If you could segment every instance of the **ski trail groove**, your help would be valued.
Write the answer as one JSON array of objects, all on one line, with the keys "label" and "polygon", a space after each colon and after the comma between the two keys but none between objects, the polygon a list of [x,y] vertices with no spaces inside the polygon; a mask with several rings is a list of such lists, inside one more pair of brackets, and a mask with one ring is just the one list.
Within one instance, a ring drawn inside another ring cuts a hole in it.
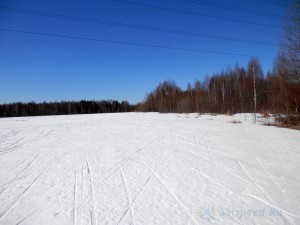
[{"label": "ski trail groove", "polygon": [[[278,184],[274,179],[272,175],[266,170],[262,163],[258,158],[254,152],[253,151],[252,149],[251,151],[256,160],[260,165],[268,176],[269,176],[270,180],[272,180],[272,182],[276,185],[279,190],[280,190],[280,188]],[[289,219],[284,216],[281,213],[281,215],[289,224]],[[269,197],[267,196],[263,193],[264,196],[270,201]],[[261,190],[262,192],[264,191],[262,190]],[[294,224],[293,221],[292,223]]]},{"label": "ski trail groove", "polygon": [[215,184],[219,186],[230,193],[234,195],[239,199],[242,199],[245,203],[246,201],[241,195],[237,194],[233,191],[222,184],[216,181],[212,178],[198,170],[192,167],[188,164],[186,162],[182,161],[177,158],[175,158],[178,162],[185,165],[191,169],[198,173],[200,172],[201,175]]},{"label": "ski trail groove", "polygon": [[241,195],[237,194],[233,191],[222,184],[209,177],[208,175],[203,173],[204,172],[199,173],[208,180],[209,180],[219,186],[225,190],[229,192],[229,194],[231,194],[235,195],[238,199],[242,199],[245,202],[247,202]]},{"label": "ski trail groove", "polygon": [[142,189],[141,189],[133,200],[132,199],[131,205],[133,205],[136,200],[145,189],[147,185],[153,176],[152,174],[146,181],[143,185]]},{"label": "ski trail groove", "polygon": [[[158,138],[155,138],[146,144],[141,147],[137,150],[128,156],[127,159],[126,159],[121,162],[121,166],[131,159],[132,157],[143,150],[148,146],[158,139],[160,137],[156,137]],[[118,164],[119,166],[119,162],[117,162]]]},{"label": "ski trail groove", "polygon": [[208,156],[209,155],[213,166],[215,167],[215,161],[213,156],[211,152],[207,141],[205,141],[206,147],[208,152]]},{"label": "ski trail groove", "polygon": [[[128,211],[129,209],[130,211],[133,223],[134,225],[135,223],[134,216],[130,200],[126,184],[124,178],[123,173],[121,167],[125,162],[120,166],[120,164],[117,158],[116,157],[116,153],[114,150],[114,155],[115,161],[117,164],[118,169],[120,172],[122,181],[125,191],[127,198],[128,203],[128,207],[120,219],[118,223],[119,224],[127,213]],[[135,155],[138,152],[145,148],[148,144],[146,145],[139,150],[135,152],[131,155]]]},{"label": "ski trail groove", "polygon": [[0,221],[17,203],[27,192],[38,180],[43,174],[47,169],[44,170],[44,171],[40,173],[37,177],[23,192],[8,208],[1,216],[0,214]]},{"label": "ski trail groove", "polygon": [[[220,168],[224,170],[225,172],[229,173],[239,179],[249,184],[251,184],[251,181],[246,180],[243,178],[234,173],[234,171],[230,171],[232,170],[228,167],[216,161],[215,160],[215,165],[216,165]],[[204,155],[197,153],[194,152],[190,150],[185,147],[180,145],[175,145],[178,147],[180,147],[180,150],[177,151],[179,151],[182,150],[190,153],[205,160],[210,162],[213,163],[212,160],[205,155]]]},{"label": "ski trail groove", "polygon": [[198,143],[198,145],[200,145],[199,142],[200,142],[205,139],[205,137],[210,133],[206,132],[198,141],[197,139]]},{"label": "ski trail groove", "polygon": [[83,153],[81,153],[81,162],[82,166],[81,164],[82,181],[82,194],[81,192],[82,196],[82,200],[81,211],[80,220],[80,224],[82,224],[83,211],[84,197],[84,166]]},{"label": "ski trail groove", "polygon": [[123,186],[124,184],[124,188],[126,193],[129,206],[130,212],[131,212],[131,216],[133,221],[133,224],[135,224],[134,216],[132,208],[130,201],[130,200],[126,184],[124,178],[123,172],[121,167],[119,167],[121,175]]},{"label": "ski trail groove", "polygon": [[140,160],[146,167],[157,179],[164,187],[167,191],[175,200],[176,201],[177,201],[186,212],[190,218],[195,223],[199,225],[199,223],[197,221],[188,209],[179,199],[174,193],[170,191],[170,190],[166,185],[154,171],[152,171],[152,170],[141,158]]},{"label": "ski trail groove", "polygon": [[[134,199],[132,200],[131,205],[133,205],[138,198],[143,192],[146,188],[147,185],[154,176],[151,172],[151,176],[147,179],[142,188],[138,193]],[[119,224],[122,220],[125,215],[126,215],[129,210],[129,207],[128,207],[124,214],[122,216],[118,223]],[[163,165],[163,163],[160,163],[160,164],[156,170],[155,173],[159,171],[159,170]],[[167,157],[168,158],[170,157],[168,156],[172,153],[169,153]]]},{"label": "ski trail groove", "polygon": [[42,135],[44,131],[43,129],[38,135],[37,138],[41,136],[39,135]]},{"label": "ski trail groove", "polygon": [[37,153],[35,157],[34,157],[32,161],[30,161],[27,165],[18,175],[19,175],[25,172],[30,165],[34,162],[40,153],[41,152]]},{"label": "ski trail groove", "polygon": [[16,225],[20,225],[21,224],[27,220],[33,215],[40,210],[40,208],[34,211],[23,219],[21,221],[16,224]]},{"label": "ski trail groove", "polygon": [[265,172],[277,187],[279,190],[280,188],[280,187],[276,181],[275,181],[273,177],[264,166],[261,161],[253,151],[252,149],[251,151],[254,157],[259,164],[263,169]]},{"label": "ski trail groove", "polygon": [[20,146],[16,144],[18,144],[18,143],[24,139],[25,138],[23,138],[19,139],[20,140],[13,142],[15,143],[11,143],[11,144],[0,149],[0,152],[6,151],[10,149],[15,149],[13,148]]},{"label": "ski trail groove", "polygon": [[4,184],[1,184],[0,187],[3,187],[12,183],[14,183],[14,182],[24,178],[30,175],[24,175],[24,176],[16,178],[16,179],[11,180],[8,182]]},{"label": "ski trail groove", "polygon": [[269,206],[277,209],[280,210],[285,213],[299,220],[300,220],[300,217],[283,209],[282,208],[272,204],[254,195],[247,193],[244,194],[246,195],[263,203]]},{"label": "ski trail groove", "polygon": [[42,137],[43,140],[45,138],[53,132],[55,132],[53,130],[47,133],[47,134]]},{"label": "ski trail groove", "polygon": [[28,157],[19,163],[12,169],[5,174],[5,176],[9,174],[19,167],[21,165],[26,161],[32,157],[32,155]]},{"label": "ski trail groove", "polygon": [[248,172],[241,162],[238,160],[237,161],[238,163],[244,172],[254,185],[257,190],[263,194],[266,199],[268,199],[267,195],[266,197],[263,190],[261,186],[256,183],[254,179]]},{"label": "ski trail groove", "polygon": [[197,137],[196,136],[196,132],[194,132],[194,141],[197,146],[198,144]]},{"label": "ski trail groove", "polygon": [[76,209],[76,198],[77,184],[77,177],[76,162],[75,165],[75,176],[74,191],[74,225],[75,225],[77,224],[76,215],[77,214]]},{"label": "ski trail groove", "polygon": [[[256,183],[254,179],[248,172],[239,160],[238,161],[238,162],[240,166],[244,172],[249,178],[253,183],[259,192],[263,193],[262,194],[269,202],[273,202],[273,199],[265,194],[264,190],[261,186]],[[281,214],[280,215],[285,218],[288,222],[289,220],[290,219],[285,216]],[[293,221],[292,223],[294,224]],[[268,203],[270,204],[272,203]]]},{"label": "ski trail groove", "polygon": [[11,147],[9,147],[5,149],[0,151],[0,155],[4,155],[9,153],[12,152],[18,151],[20,149],[16,149],[19,147],[24,145],[26,144],[21,144]]},{"label": "ski trail groove", "polygon": [[0,190],[0,197],[2,195],[7,188],[2,188],[4,189]]},{"label": "ski trail groove", "polygon": [[118,225],[120,224],[124,217],[127,213],[129,211],[129,207],[128,207],[119,220],[117,224]]},{"label": "ski trail groove", "polygon": [[88,159],[86,153],[85,155],[87,166],[89,176],[91,185],[92,196],[93,206],[93,211],[95,224],[97,225],[97,221],[95,207],[95,198],[94,193],[93,180],[91,172],[91,170]]},{"label": "ski trail groove", "polygon": [[[107,180],[109,178],[120,169],[118,168],[121,167],[126,163],[133,157],[138,153],[145,149],[145,148],[156,140],[157,139],[153,139],[153,140],[149,142],[149,143],[145,145],[141,148],[140,148],[129,156],[128,157],[127,159],[122,161],[121,163],[117,163],[116,169],[115,167],[106,177],[101,180],[101,182],[103,182]],[[117,152],[116,150],[115,154]]]},{"label": "ski trail groove", "polygon": [[[130,204],[130,205],[123,214],[121,218],[119,220],[117,224],[118,225],[119,225],[122,220],[129,210],[130,208],[135,202],[138,198],[143,192],[146,188],[147,185],[154,176],[151,172],[151,175],[146,181],[143,185],[142,189],[141,189],[135,197]],[[163,162],[159,164],[155,172],[159,171],[159,169],[163,166]],[[171,153],[170,152],[166,158],[170,158],[169,157]],[[115,157],[115,161],[117,161],[116,159]],[[139,160],[140,162],[142,161],[140,160]],[[157,148],[157,143],[156,146]]]}]

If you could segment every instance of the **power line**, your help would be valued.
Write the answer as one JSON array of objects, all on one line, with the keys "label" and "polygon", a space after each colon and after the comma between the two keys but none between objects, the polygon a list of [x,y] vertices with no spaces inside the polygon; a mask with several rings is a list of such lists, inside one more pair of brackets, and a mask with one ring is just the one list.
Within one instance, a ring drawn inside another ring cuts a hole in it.
[{"label": "power line", "polygon": [[285,6],[285,7],[291,5],[289,3],[277,2],[269,0],[258,0],[260,1],[272,4],[278,5]]},{"label": "power line", "polygon": [[129,42],[111,40],[103,39],[99,39],[83,37],[55,34],[36,32],[20,30],[1,28],[0,27],[0,31],[19,33],[35,35],[41,36],[45,36],[61,38],[80,40],[99,42],[114,44],[118,44],[136,46],[155,48],[174,50],[176,50],[194,52],[213,54],[228,55],[234,56],[249,57],[253,57],[269,59],[274,59],[273,57],[265,56],[260,56],[244,54],[234,53],[228,52],[214,51],[202,50],[198,49],[184,48],[168,46],[158,45],[148,44]]},{"label": "power line", "polygon": [[225,36],[217,35],[206,34],[204,33],[192,32],[176,30],[161,28],[145,26],[130,24],[116,22],[110,21],[99,20],[88,18],[77,17],[58,14],[44,12],[28,10],[13,8],[4,7],[0,7],[0,10],[7,11],[5,12],[10,12],[28,14],[36,16],[40,16],[54,18],[58,19],[71,20],[75,21],[93,23],[105,25],[114,26],[133,29],[146,30],[156,32],[161,32],[181,35],[192,36],[203,38],[222,40],[236,42],[241,42],[253,44],[268,45],[273,46],[277,46],[280,44],[271,42],[255,40],[245,39]]},{"label": "power line", "polygon": [[204,0],[179,0],[181,1],[189,3],[199,4],[202,5],[215,8],[219,8],[232,11],[245,13],[255,15],[274,18],[278,19],[282,19],[289,20],[287,17],[275,14],[259,11],[254,10],[250,10],[245,8],[238,7],[220,3],[216,3]]},{"label": "power line", "polygon": [[114,0],[114,1],[127,4],[145,7],[162,10],[172,12],[190,15],[192,15],[204,17],[221,20],[233,22],[237,23],[241,23],[253,25],[266,27],[270,28],[281,29],[281,27],[279,26],[275,26],[264,24],[253,22],[235,19],[227,18],[218,16],[214,16],[201,13],[194,12],[182,10],[173,9],[169,8],[151,5],[146,4],[142,3],[133,2],[124,0]]}]

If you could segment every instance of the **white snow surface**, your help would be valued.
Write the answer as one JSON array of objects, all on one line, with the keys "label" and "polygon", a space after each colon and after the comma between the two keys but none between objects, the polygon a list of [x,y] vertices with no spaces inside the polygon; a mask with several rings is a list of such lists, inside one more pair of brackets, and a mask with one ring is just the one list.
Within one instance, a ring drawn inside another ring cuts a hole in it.
[{"label": "white snow surface", "polygon": [[[300,223],[300,131],[253,124],[245,119],[250,115],[218,116],[188,114],[124,113],[122,114],[104,114],[38,117],[10,118],[0,119],[0,225],[21,224],[39,225],[68,224],[93,224],[172,225],[220,224],[224,225],[245,224],[287,224],[296,225]],[[242,123],[232,123],[237,119]]]}]

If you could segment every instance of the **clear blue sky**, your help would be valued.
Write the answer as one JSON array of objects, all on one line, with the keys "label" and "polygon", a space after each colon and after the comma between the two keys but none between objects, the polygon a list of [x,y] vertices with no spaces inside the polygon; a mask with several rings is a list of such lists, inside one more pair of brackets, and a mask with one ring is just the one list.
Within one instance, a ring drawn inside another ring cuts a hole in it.
[{"label": "clear blue sky", "polygon": [[[205,74],[211,74],[226,69],[228,65],[235,66],[236,62],[245,67],[250,57],[175,50],[93,41],[11,32],[0,30],[0,103],[21,101],[25,102],[32,101],[91,100],[111,99],[124,100],[135,103],[144,99],[146,93],[151,91],[160,82],[166,79],[174,80],[180,87],[185,88],[188,82],[203,78]],[[281,16],[287,16],[287,1],[273,0],[253,0],[249,1],[231,0],[209,0],[192,3],[188,1],[172,0],[123,0],[160,7],[154,8],[111,0],[70,1],[62,0],[1,0],[0,5],[0,29],[6,29],[96,39],[164,46],[259,56],[275,57],[278,51],[278,46],[212,39],[194,36],[112,26],[96,23],[91,23],[74,20],[66,20],[50,17],[32,15],[27,13],[8,12],[7,8],[27,10],[100,20],[197,33],[218,36],[222,36],[273,43],[278,43],[282,35],[281,29],[284,19],[280,17],[270,15],[266,16],[257,15],[253,10]],[[268,25],[262,26],[219,19],[197,15],[195,13]],[[260,58],[265,73],[273,68],[273,59]],[[251,13],[244,13],[238,8],[252,9]],[[208,2],[215,3],[214,7],[208,6]],[[169,11],[161,8],[169,8],[177,11]],[[192,13],[181,13],[177,10],[186,11]],[[225,7],[218,4],[225,4],[232,7]]]}]

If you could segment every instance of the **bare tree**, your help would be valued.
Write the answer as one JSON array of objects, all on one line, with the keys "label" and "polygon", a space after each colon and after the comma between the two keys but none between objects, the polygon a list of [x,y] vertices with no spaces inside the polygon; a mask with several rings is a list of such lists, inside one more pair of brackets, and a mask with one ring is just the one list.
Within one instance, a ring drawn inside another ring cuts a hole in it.
[{"label": "bare tree", "polygon": [[291,5],[290,14],[290,18],[286,23],[284,28],[285,36],[283,42],[281,46],[280,53],[281,60],[287,71],[290,79],[295,82],[300,82],[300,0],[293,0],[293,4]]}]

